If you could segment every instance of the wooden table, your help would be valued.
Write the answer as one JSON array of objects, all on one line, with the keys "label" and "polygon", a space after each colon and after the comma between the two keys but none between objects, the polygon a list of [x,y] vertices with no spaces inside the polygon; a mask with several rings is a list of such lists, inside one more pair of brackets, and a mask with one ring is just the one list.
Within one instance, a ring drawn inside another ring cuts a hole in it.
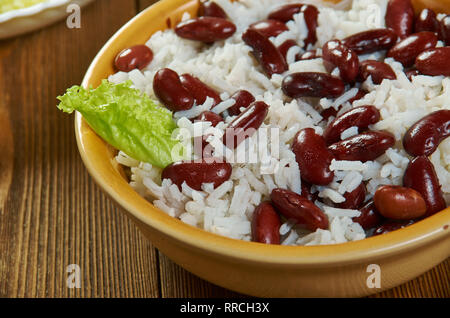
[{"label": "wooden table", "polygon": [[[0,161],[0,297],[237,297],[242,296],[199,279],[176,265],[154,248],[111,200],[105,196],[89,176],[80,159],[75,141],[73,118],[56,110],[56,97],[72,85],[80,83],[86,70],[94,56],[111,35],[138,12],[154,1],[114,0],[97,0],[82,11],[82,29],[68,29],[64,21],[40,31],[0,43],[0,149],[2,157]],[[379,294],[374,297],[450,297],[450,259],[421,276],[401,286]],[[81,289],[69,289],[66,285],[68,264],[79,264],[81,272]]]}]

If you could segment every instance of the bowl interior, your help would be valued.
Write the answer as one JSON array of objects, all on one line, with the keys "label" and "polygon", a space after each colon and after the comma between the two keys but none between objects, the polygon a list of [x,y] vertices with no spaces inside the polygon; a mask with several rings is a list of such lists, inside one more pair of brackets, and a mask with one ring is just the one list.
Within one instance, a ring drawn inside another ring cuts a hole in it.
[{"label": "bowl interior", "polygon": [[[219,236],[185,224],[161,211],[139,195],[128,184],[114,158],[116,151],[94,133],[78,112],[75,117],[75,130],[81,156],[90,174],[105,191],[130,214],[150,227],[175,239],[203,250],[239,259],[276,264],[328,264],[359,261],[382,255],[392,255],[400,250],[405,251],[441,238],[450,234],[444,225],[450,225],[450,207],[444,211],[406,228],[383,235],[359,241],[333,245],[304,247],[300,246],[276,246],[242,241]],[[113,64],[114,56],[124,48],[137,44],[145,43],[154,32],[175,26],[181,19],[182,14],[187,11],[195,16],[198,6],[197,0],[164,0],[157,3],[134,18],[116,33],[100,51],[92,63],[83,81],[83,87],[97,87],[103,79],[114,73]],[[270,260],[266,255],[271,255]]]}]

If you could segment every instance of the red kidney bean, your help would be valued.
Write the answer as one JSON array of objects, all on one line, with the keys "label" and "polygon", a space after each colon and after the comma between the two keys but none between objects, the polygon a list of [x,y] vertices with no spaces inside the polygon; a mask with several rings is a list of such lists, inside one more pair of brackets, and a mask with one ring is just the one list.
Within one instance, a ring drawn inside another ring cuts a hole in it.
[{"label": "red kidney bean", "polygon": [[[321,112],[322,117],[324,117],[324,120],[328,120],[328,118],[332,116],[335,117],[336,117],[338,112],[339,112],[342,107],[342,105],[338,105],[338,110],[334,109],[336,108],[331,107]],[[359,89],[356,95],[352,98],[347,101],[351,104],[357,100],[359,100],[363,98],[367,93],[367,92],[361,89]]]},{"label": "red kidney bean", "polygon": [[115,61],[115,65],[118,70],[124,72],[129,72],[133,70],[133,69],[137,69],[141,70],[150,64],[153,59],[153,52],[148,46],[144,45],[138,45],[131,47],[122,51],[116,56]]},{"label": "red kidney bean", "polygon": [[207,142],[207,137],[208,139],[209,135],[205,135],[203,136],[197,136],[193,138],[193,150],[196,155],[201,158],[208,158],[213,157],[214,148]]},{"label": "red kidney bean", "polygon": [[227,15],[223,9],[216,2],[212,1],[201,1],[200,4],[198,12],[198,16],[201,16],[214,17],[226,19]]},{"label": "red kidney bean", "polygon": [[438,32],[439,28],[439,22],[437,19],[436,14],[432,9],[426,8],[420,12],[420,13],[416,19],[415,24],[415,32],[429,31],[432,32]]},{"label": "red kidney bean", "polygon": [[213,183],[215,188],[219,186],[230,178],[232,170],[232,166],[228,163],[221,162],[221,159],[213,158],[206,158],[199,161],[183,161],[174,163],[166,167],[162,172],[162,179],[169,179],[181,189],[182,182],[186,182],[188,186],[200,192],[202,183]]},{"label": "red kidney bean", "polygon": [[229,124],[227,128],[223,137],[223,142],[227,147],[231,149],[235,148],[243,141],[247,138],[252,136],[261,125],[266,117],[268,113],[269,106],[265,103],[261,101],[256,101],[258,102],[254,102],[248,107],[235,119]]},{"label": "red kidney bean", "polygon": [[346,192],[343,196],[347,200],[337,205],[339,208],[346,209],[359,209],[363,204],[365,200],[367,192],[366,187],[364,183],[361,183],[357,188],[350,192]]},{"label": "red kidney bean", "polygon": [[414,18],[414,10],[410,0],[389,0],[387,8],[386,13],[385,19],[387,28],[393,29],[398,36],[402,38],[407,36],[411,34],[413,30]]},{"label": "red kidney bean", "polygon": [[368,92],[361,89],[359,89],[356,95],[352,98],[347,101],[351,104],[357,100],[363,99],[362,98],[366,95],[367,95]]},{"label": "red kidney bean", "polygon": [[289,4],[281,6],[276,9],[269,14],[268,18],[270,19],[274,19],[285,23],[293,19],[293,16],[301,11],[301,8],[306,4],[296,3],[292,3],[294,4]]},{"label": "red kidney bean", "polygon": [[398,221],[396,221],[390,220],[385,222],[381,225],[376,228],[373,233],[373,236],[384,234],[412,225],[412,224],[416,222],[414,220]]},{"label": "red kidney bean", "polygon": [[414,64],[416,58],[419,54],[428,49],[436,47],[437,41],[437,37],[435,33],[431,32],[424,31],[410,35],[398,43],[388,51],[387,57],[391,57],[401,63],[406,67]]},{"label": "red kidney bean", "polygon": [[288,69],[285,59],[280,52],[269,39],[259,32],[252,29],[248,29],[242,36],[243,41],[253,49],[253,54],[260,64],[266,73],[270,77],[274,74],[280,74],[284,72]]},{"label": "red kidney bean", "polygon": [[426,116],[414,124],[406,133],[403,139],[403,145],[405,150],[413,157],[424,155],[428,156],[433,153],[444,139],[450,136],[450,110],[439,110]]},{"label": "red kidney bean", "polygon": [[292,145],[292,150],[294,153],[301,172],[301,177],[309,183],[319,185],[326,185],[332,182],[335,173],[329,169],[333,156],[327,148],[325,141],[322,136],[318,135],[313,128],[306,128],[299,131],[294,138]]},{"label": "red kidney bean", "polygon": [[344,93],[345,85],[343,81],[330,75],[324,73],[306,72],[299,73],[294,73],[290,74],[283,79],[282,86],[283,92],[288,96],[293,98],[310,97],[324,97],[333,98],[338,97]]},{"label": "red kidney bean", "polygon": [[338,40],[333,40],[326,42],[322,49],[323,61],[325,67],[327,71],[331,73],[336,67],[339,69],[341,79],[345,82],[352,83],[356,78],[358,74],[359,68],[359,60],[357,54],[353,51],[344,45]]},{"label": "red kidney bean", "polygon": [[191,108],[194,103],[194,99],[191,93],[183,86],[177,73],[171,69],[165,68],[160,70],[155,74],[153,84],[153,89],[155,94],[162,103],[169,109],[173,111],[187,110]]},{"label": "red kidney bean", "polygon": [[421,217],[425,214],[427,209],[425,201],[418,191],[413,189],[399,186],[386,185],[378,188],[375,193],[374,200],[375,205],[380,214],[389,219],[402,220],[407,220]]},{"label": "red kidney bean", "polygon": [[[194,152],[198,157],[203,158],[208,158],[213,157],[214,148],[207,141],[208,137],[212,134],[206,134],[208,135],[197,136],[193,138],[193,148]],[[214,127],[221,122],[223,122],[223,118],[219,115],[209,111],[205,111],[196,118],[196,120],[205,121],[211,122],[212,126]]]},{"label": "red kidney bean", "polygon": [[308,30],[308,34],[305,40],[304,41],[304,47],[307,48],[310,44],[313,45],[317,42],[317,35],[316,30],[318,26],[318,16],[319,12],[317,8],[315,6],[311,5],[303,5],[300,11],[304,14],[305,23],[306,23]]},{"label": "red kidney bean", "polygon": [[352,35],[342,40],[342,44],[353,50],[357,54],[367,54],[375,52],[389,49],[394,46],[396,42],[398,37],[396,33],[391,29],[374,29]]},{"label": "red kidney bean", "polygon": [[441,75],[446,76],[450,76],[450,47],[443,47],[437,48],[429,49],[421,53],[416,59],[416,67],[423,75],[437,76]]},{"label": "red kidney bean", "polygon": [[[298,53],[295,57],[295,61],[308,60],[314,59],[322,57],[320,54],[318,54],[316,50],[309,50],[302,54]],[[279,50],[286,59],[287,57],[287,53],[290,48],[299,45],[293,40],[286,40],[283,44],[278,47]]]},{"label": "red kidney bean", "polygon": [[[297,46],[297,44],[295,40],[289,39],[282,43],[278,48],[278,49],[283,57],[286,59],[287,55],[287,53],[291,47],[296,46]],[[296,60],[300,57],[297,53]]]},{"label": "red kidney bean", "polygon": [[[323,118],[322,120],[327,121],[328,121],[330,117],[336,117],[338,112],[339,111],[332,107],[331,107],[322,111],[320,114]],[[340,111],[340,108],[339,109]]]},{"label": "red kidney bean", "polygon": [[250,104],[254,102],[255,100],[254,96],[249,92],[245,90],[240,90],[236,92],[229,98],[235,99],[236,103],[227,110],[229,115],[232,116],[239,115],[241,112],[240,108],[246,108],[251,105]]},{"label": "red kidney bean", "polygon": [[[200,158],[209,158],[214,157],[214,148],[208,141],[207,143],[207,138],[211,135],[210,134],[206,135],[193,137],[193,148],[194,154],[195,154]],[[215,126],[214,123],[213,126]]]},{"label": "red kidney bean", "polygon": [[439,23],[439,30],[438,28],[439,39],[443,41],[447,46],[450,45],[450,15],[448,15],[442,19]]},{"label": "red kidney bean", "polygon": [[394,80],[397,79],[396,75],[391,66],[383,62],[378,61],[374,60],[367,60],[360,63],[359,75],[362,81],[365,81],[370,75],[373,83],[378,85],[381,84],[384,79]]},{"label": "red kidney bean", "polygon": [[270,202],[263,202],[256,208],[253,214],[252,219],[251,227],[252,231],[252,241],[257,242],[268,244],[280,244],[280,235],[279,230],[281,226],[281,222],[279,216],[273,207]]},{"label": "red kidney bean", "polygon": [[363,162],[375,160],[382,155],[391,147],[395,144],[395,139],[393,135],[387,132],[379,131],[372,131],[363,133],[333,144],[328,147],[337,160],[361,161]]},{"label": "red kidney bean", "polygon": [[405,74],[410,81],[412,81],[413,77],[419,75],[420,75],[420,74],[419,70],[415,69],[411,69],[407,71],[406,70]]},{"label": "red kidney bean", "polygon": [[305,181],[303,180],[302,179],[301,186],[301,195],[312,202],[315,202],[318,198],[318,192],[312,193],[311,192],[311,185]]},{"label": "red kidney bean", "polygon": [[211,43],[219,40],[223,40],[229,38],[234,34],[236,30],[236,26],[231,22],[227,20],[222,18],[212,17],[201,17],[192,19],[179,23],[175,29],[176,34],[180,37],[191,40],[198,41],[206,43]]},{"label": "red kidney bean", "polygon": [[331,144],[336,142],[340,140],[341,133],[347,129],[354,126],[358,127],[360,131],[367,129],[369,125],[375,124],[380,120],[381,116],[379,110],[375,106],[369,105],[364,106],[356,107],[346,112],[331,122],[325,130],[323,136],[327,144]]},{"label": "red kidney bean", "polygon": [[315,59],[323,56],[317,53],[317,50],[309,50],[301,55],[298,60],[308,60]]},{"label": "red kidney bean", "polygon": [[285,23],[293,19],[293,16],[298,13],[303,12],[306,25],[308,29],[308,35],[305,41],[305,48],[310,44],[314,44],[317,40],[316,30],[318,25],[318,10],[315,6],[306,4],[295,3],[291,4],[284,5],[271,12],[268,17],[270,19],[274,19]]},{"label": "red kidney bean", "polygon": [[277,20],[269,19],[257,22],[250,25],[249,28],[259,32],[260,33],[267,37],[274,37],[288,30],[287,26],[283,23]]},{"label": "red kidney bean", "polygon": [[[295,61],[308,60],[315,59],[320,57],[322,56],[318,54],[316,50],[311,50],[302,54],[298,53],[295,57]],[[285,58],[287,57],[287,53],[290,48],[294,46],[299,45],[293,40],[286,40],[283,44],[278,47],[278,49]]]},{"label": "red kidney bean", "polygon": [[424,199],[427,206],[427,211],[426,216],[432,215],[446,208],[446,203],[442,193],[438,178],[434,169],[434,166],[426,156],[420,156],[413,159],[409,164],[404,174],[403,181],[404,186],[415,190],[421,194]]},{"label": "red kidney bean", "polygon": [[[342,105],[338,105],[338,110],[337,110],[333,107],[326,109],[321,112],[321,116],[323,117],[323,120],[328,121],[329,118],[332,117],[337,117],[337,113],[339,112],[342,107]],[[347,101],[351,104],[357,100],[359,100],[363,98],[367,93],[367,92],[361,89],[359,89],[356,95],[352,98]]]},{"label": "red kidney bean", "polygon": [[311,231],[315,231],[318,229],[327,229],[329,224],[328,220],[325,214],[312,202],[307,199],[306,198],[288,190],[277,188],[272,190],[271,195],[271,199],[272,203],[277,210],[279,212],[288,219],[294,220],[297,224],[306,228]]},{"label": "red kidney bean", "polygon": [[196,101],[199,106],[205,102],[207,97],[211,97],[214,101],[213,105],[215,106],[221,102],[221,99],[218,93],[213,89],[204,83],[199,79],[189,74],[184,74],[180,76],[180,80],[182,84],[192,95]]},{"label": "red kidney bean", "polygon": [[361,208],[360,209],[361,215],[357,217],[352,218],[353,221],[360,224],[363,228],[365,230],[367,230],[375,227],[379,225],[383,220],[383,218],[376,208],[374,203],[373,201],[369,201],[368,203]]},{"label": "red kidney bean", "polygon": [[223,122],[223,118],[219,115],[213,112],[209,111],[204,111],[195,119],[201,121],[206,121],[211,122],[211,123],[213,127],[217,126],[218,123]]}]

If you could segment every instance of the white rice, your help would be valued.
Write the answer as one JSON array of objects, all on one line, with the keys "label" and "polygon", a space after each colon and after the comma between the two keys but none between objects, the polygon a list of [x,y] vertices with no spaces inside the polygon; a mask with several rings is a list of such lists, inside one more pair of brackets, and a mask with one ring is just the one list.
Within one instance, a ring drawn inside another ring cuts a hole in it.
[{"label": "white rice", "polygon": [[[374,105],[380,110],[382,119],[371,128],[392,132],[398,141],[397,145],[375,161],[366,162],[333,160],[329,169],[335,172],[335,180],[326,187],[313,187],[326,202],[340,203],[345,201],[344,194],[352,191],[363,181],[367,182],[368,198],[372,197],[378,186],[385,184],[399,184],[410,159],[401,147],[401,140],[407,129],[420,118],[439,109],[450,109],[450,79],[439,76],[415,76],[411,83],[405,76],[402,65],[391,59],[385,60],[397,73],[397,80],[385,80],[379,85],[374,85],[370,78],[361,86],[370,93],[351,105],[348,101],[356,95],[358,88],[351,89],[337,99],[308,100],[289,100],[280,89],[283,76],[295,72],[325,72],[322,58],[295,62],[295,55],[304,51],[297,47],[291,48],[287,54],[289,69],[285,74],[275,74],[270,80],[249,54],[251,49],[242,42],[241,35],[251,23],[264,19],[275,6],[295,0],[242,0],[238,2],[216,0],[237,26],[237,32],[229,39],[209,46],[180,38],[171,30],[155,33],[146,44],[154,51],[154,60],[144,71],[119,72],[109,77],[109,82],[120,83],[130,79],[135,87],[155,99],[152,82],[155,73],[165,66],[181,74],[189,72],[220,92],[223,102],[213,107],[212,98],[189,110],[175,113],[178,125],[183,131],[177,136],[185,144],[192,142],[189,136],[213,134],[208,140],[213,147],[217,156],[224,156],[229,160],[236,159],[242,151],[255,155],[261,154],[261,160],[244,165],[233,160],[231,179],[215,189],[212,184],[204,184],[201,191],[195,191],[184,183],[181,191],[168,180],[161,180],[161,169],[136,161],[120,151],[116,158],[118,163],[131,168],[131,186],[160,209],[188,224],[221,235],[243,240],[251,240],[250,224],[254,208],[269,197],[271,190],[279,186],[301,194],[301,173],[290,145],[295,134],[302,128],[312,127],[321,135],[327,123],[323,122],[319,111],[328,108],[343,105],[340,114],[355,106]],[[321,48],[326,41],[336,38],[340,39],[368,29],[385,27],[384,17],[388,0],[348,0],[338,5],[342,10],[312,2],[320,9],[317,32],[318,43],[309,49]],[[228,97],[240,88],[250,91],[256,98],[270,105],[269,114],[259,131],[233,151],[223,146],[221,139],[225,128],[235,117],[230,117],[214,128],[208,123],[194,123],[193,119],[206,110],[224,114],[234,103]],[[365,238],[365,231],[351,219],[360,214],[358,210],[338,209],[317,201],[316,203],[328,217],[330,225],[327,230],[320,229],[312,233],[298,227],[290,220],[285,220],[280,230],[283,245],[312,245],[341,243]],[[450,139],[444,141],[431,157],[448,203],[450,203]],[[303,14],[299,14],[287,24],[289,30],[270,40],[280,45],[287,39],[294,39],[301,47],[307,34]],[[270,144],[259,142],[259,136],[267,132],[263,129],[276,129]],[[358,133],[358,127],[351,127],[342,133],[341,138],[348,138]],[[383,59],[383,52],[361,57]]]},{"label": "white rice", "polygon": [[346,92],[341,96],[335,99],[334,103],[334,107],[337,107],[347,102],[356,96],[359,90],[358,88],[352,88]]},{"label": "white rice", "polygon": [[359,130],[358,127],[354,126],[352,126],[345,130],[341,133],[341,140],[344,140],[353,136],[358,135]]}]

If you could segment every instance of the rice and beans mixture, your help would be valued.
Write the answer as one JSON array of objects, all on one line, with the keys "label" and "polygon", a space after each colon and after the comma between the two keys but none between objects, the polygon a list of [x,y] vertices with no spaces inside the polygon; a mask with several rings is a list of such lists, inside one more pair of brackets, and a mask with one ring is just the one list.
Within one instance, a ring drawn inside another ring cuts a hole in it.
[{"label": "rice and beans mixture", "polygon": [[407,226],[446,208],[450,201],[450,122],[450,46],[450,17],[426,9],[416,16],[409,0],[353,0],[334,5],[311,1],[246,0],[236,2],[217,0],[201,2],[198,19],[185,14],[175,28],[154,33],[146,44],[129,48],[118,55],[115,61],[118,72],[108,78],[110,82],[121,83],[131,79],[133,86],[170,109],[179,128],[175,137],[187,148],[190,159],[176,162],[162,170],[147,163],[139,162],[120,151],[116,158],[118,163],[129,168],[131,186],[164,212],[186,223],[217,234],[237,239],[273,244],[296,245],[334,244],[363,239]]}]

